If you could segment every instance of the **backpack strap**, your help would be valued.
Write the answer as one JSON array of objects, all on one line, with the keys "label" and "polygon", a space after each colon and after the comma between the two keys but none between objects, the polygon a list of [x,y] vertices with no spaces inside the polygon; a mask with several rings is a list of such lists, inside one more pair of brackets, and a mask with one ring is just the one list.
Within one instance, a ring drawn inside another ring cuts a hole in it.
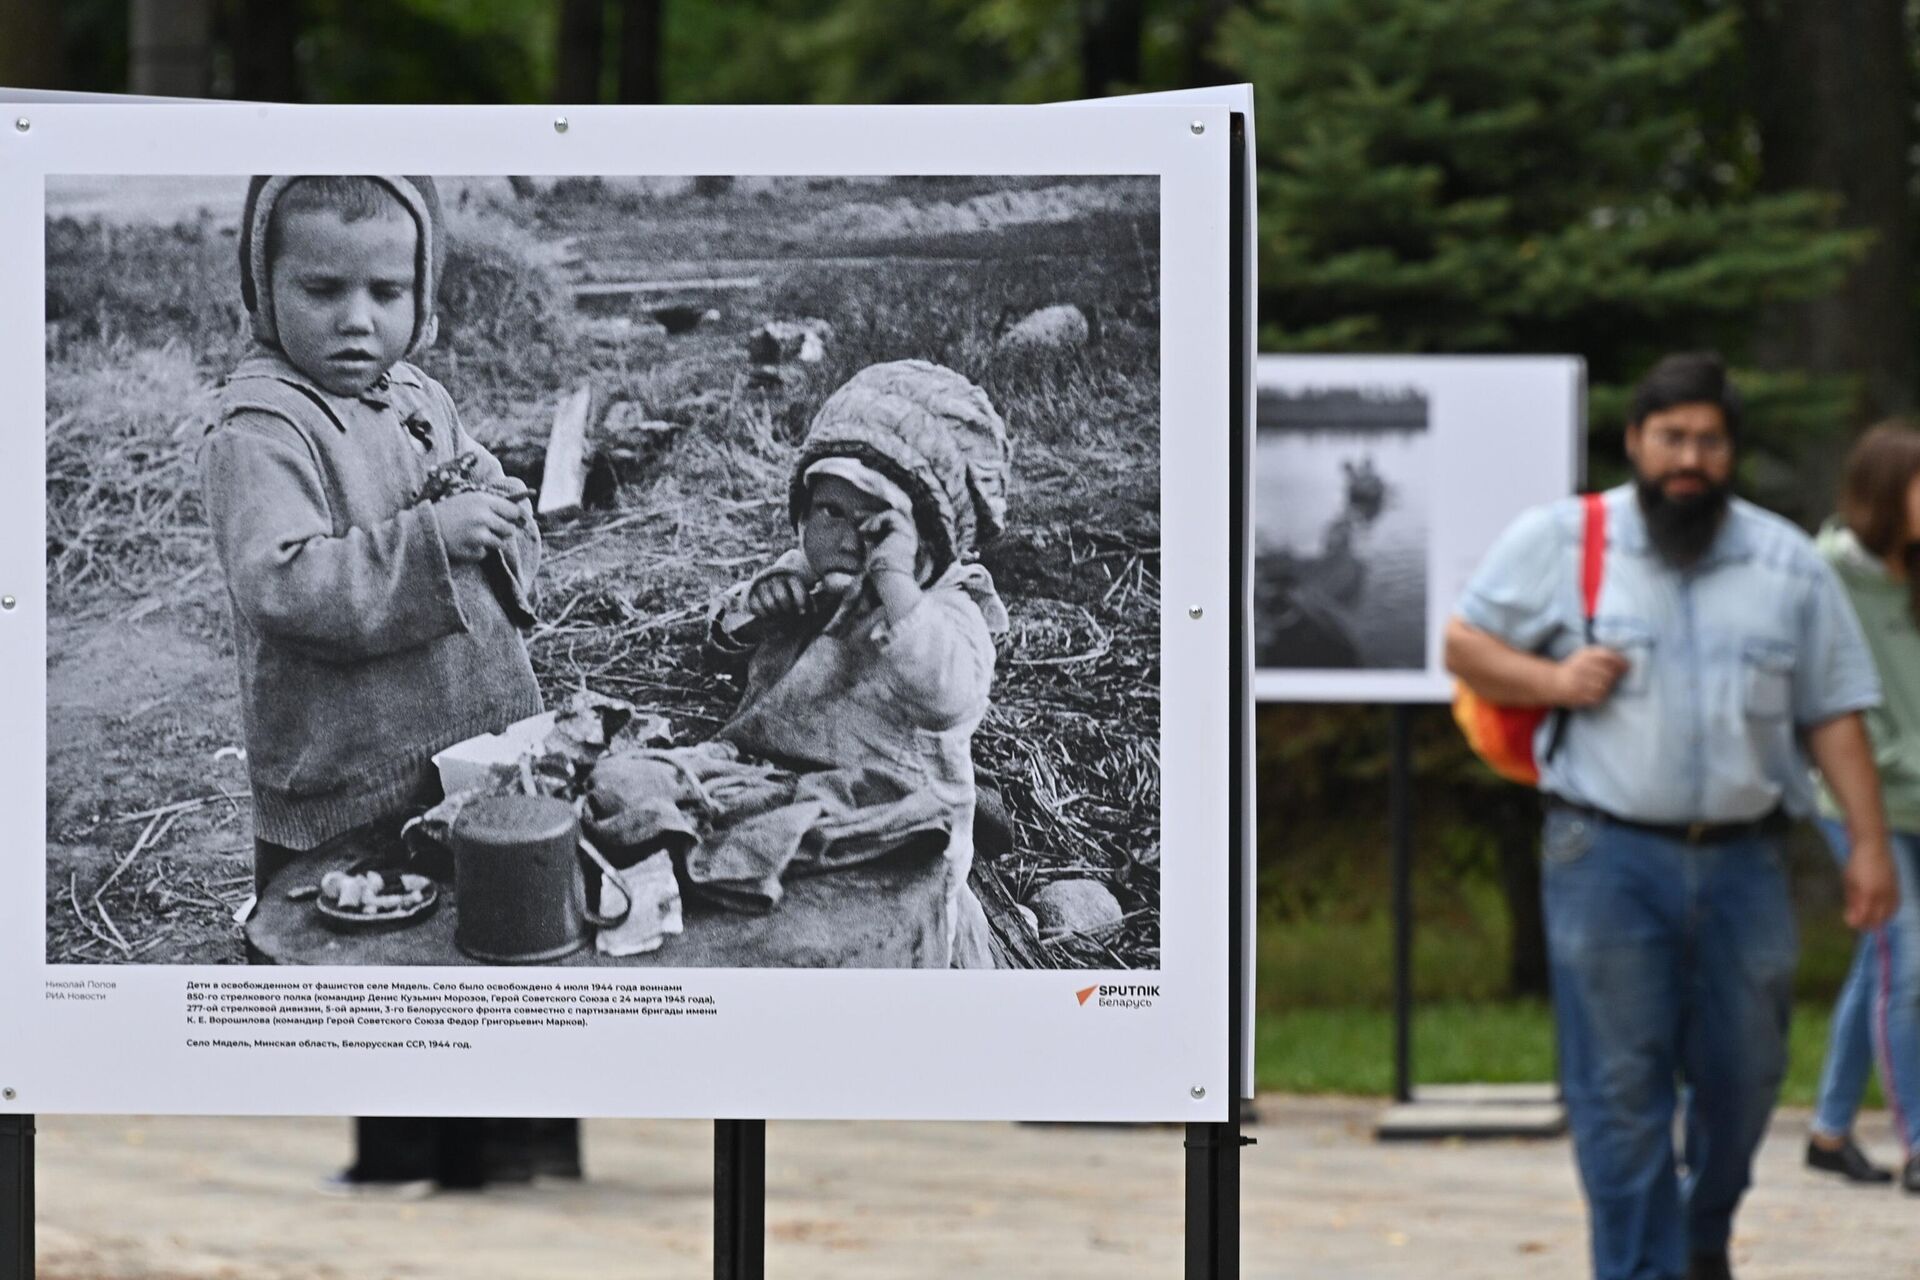
[{"label": "backpack strap", "polygon": [[1582,550],[1581,583],[1584,622],[1590,639],[1603,579],[1607,531],[1607,517],[1604,493],[1590,493],[1583,496],[1584,529]]},{"label": "backpack strap", "polygon": [[[1581,549],[1580,579],[1583,629],[1587,644],[1594,643],[1594,620],[1603,583],[1607,530],[1607,517],[1604,494],[1595,492],[1582,495],[1583,527]],[[1548,745],[1543,760],[1550,762],[1560,747],[1571,714],[1566,707],[1554,710]]]}]

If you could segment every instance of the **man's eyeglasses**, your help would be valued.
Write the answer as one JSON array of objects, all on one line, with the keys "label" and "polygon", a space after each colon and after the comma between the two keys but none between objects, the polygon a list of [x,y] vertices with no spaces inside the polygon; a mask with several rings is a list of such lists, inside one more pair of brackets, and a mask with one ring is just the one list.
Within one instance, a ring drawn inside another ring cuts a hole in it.
[{"label": "man's eyeglasses", "polygon": [[1673,428],[1660,428],[1649,433],[1653,443],[1663,451],[1676,454],[1684,453],[1690,449],[1695,450],[1703,457],[1715,458],[1727,455],[1732,449],[1732,439],[1724,434],[1696,434]]}]

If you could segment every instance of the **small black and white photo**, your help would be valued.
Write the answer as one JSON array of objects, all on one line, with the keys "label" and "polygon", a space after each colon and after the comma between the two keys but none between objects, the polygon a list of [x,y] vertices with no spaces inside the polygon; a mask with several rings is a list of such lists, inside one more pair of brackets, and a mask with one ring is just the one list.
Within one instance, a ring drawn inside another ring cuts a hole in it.
[{"label": "small black and white photo", "polygon": [[[1133,176],[86,176],[46,179],[47,962],[60,964],[649,965],[671,968],[1160,968],[1161,288],[1159,179]],[[1417,668],[1425,648],[1425,398],[1390,386],[1259,395],[1259,664]]]},{"label": "small black and white photo", "polygon": [[1430,450],[1429,397],[1420,387],[1397,383],[1321,385],[1276,384],[1263,374],[1258,390],[1254,461],[1255,509],[1254,655],[1261,669],[1420,671],[1427,661]]}]

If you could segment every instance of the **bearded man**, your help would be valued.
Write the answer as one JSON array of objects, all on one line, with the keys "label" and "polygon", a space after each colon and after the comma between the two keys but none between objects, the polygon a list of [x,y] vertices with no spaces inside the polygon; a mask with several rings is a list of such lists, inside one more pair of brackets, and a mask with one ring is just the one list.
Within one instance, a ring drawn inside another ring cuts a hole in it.
[{"label": "bearded man", "polygon": [[[1446,634],[1446,666],[1468,686],[1497,703],[1555,708],[1535,740],[1546,801],[1542,885],[1563,1092],[1590,1219],[1594,1275],[1600,1280],[1711,1280],[1727,1276],[1730,1227],[1784,1074],[1796,936],[1781,839],[1789,822],[1813,812],[1809,756],[1838,798],[1856,854],[1846,867],[1846,921],[1872,929],[1891,916],[1898,894],[1875,768],[1861,713],[1880,699],[1871,659],[1840,584],[1798,528],[1731,494],[1742,402],[1717,356],[1690,353],[1661,359],[1635,390],[1625,439],[1634,481],[1607,493],[1602,587],[1590,631],[1580,592],[1584,507],[1574,498],[1526,512],[1504,533],[1469,582]],[[1684,1107],[1684,1155],[1676,1162],[1672,1123]]]}]

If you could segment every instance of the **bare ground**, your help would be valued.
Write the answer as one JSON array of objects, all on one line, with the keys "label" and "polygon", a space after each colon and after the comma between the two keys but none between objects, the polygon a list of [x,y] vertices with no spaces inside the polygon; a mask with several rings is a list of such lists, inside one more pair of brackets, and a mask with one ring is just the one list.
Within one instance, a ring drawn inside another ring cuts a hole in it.
[{"label": "bare ground", "polygon": [[[586,1280],[615,1276],[711,1276],[711,1126],[698,1122],[592,1121],[585,1128],[590,1180],[396,1203],[323,1199],[314,1185],[347,1154],[345,1120],[42,1117],[39,1143],[38,1274],[42,1280]],[[1181,1269],[1183,1134],[1173,1127],[774,1123],[768,1133],[767,1273],[793,1280],[1174,1277]],[[1250,1277],[1377,1280],[1395,1277],[1574,1280],[1587,1274],[1584,1216],[1566,1142],[1378,1146],[1369,1137],[1378,1102],[1265,1098],[1243,1165],[1243,1273]],[[1732,1260],[1741,1280],[1911,1276],[1920,1239],[1920,1200],[1883,1188],[1851,1188],[1799,1168],[1806,1115],[1779,1115],[1739,1222]],[[1866,1116],[1862,1135],[1881,1159],[1894,1154],[1883,1112]]]},{"label": "bare ground", "polygon": [[[244,959],[232,912],[251,894],[251,831],[244,766],[221,751],[238,744],[239,720],[230,657],[221,640],[194,629],[181,611],[163,608],[134,623],[112,625],[57,623],[49,631],[48,772],[48,954],[68,960],[219,963]],[[132,859],[96,900],[95,894],[124,859]],[[164,813],[149,812],[184,802],[192,807]]]}]

